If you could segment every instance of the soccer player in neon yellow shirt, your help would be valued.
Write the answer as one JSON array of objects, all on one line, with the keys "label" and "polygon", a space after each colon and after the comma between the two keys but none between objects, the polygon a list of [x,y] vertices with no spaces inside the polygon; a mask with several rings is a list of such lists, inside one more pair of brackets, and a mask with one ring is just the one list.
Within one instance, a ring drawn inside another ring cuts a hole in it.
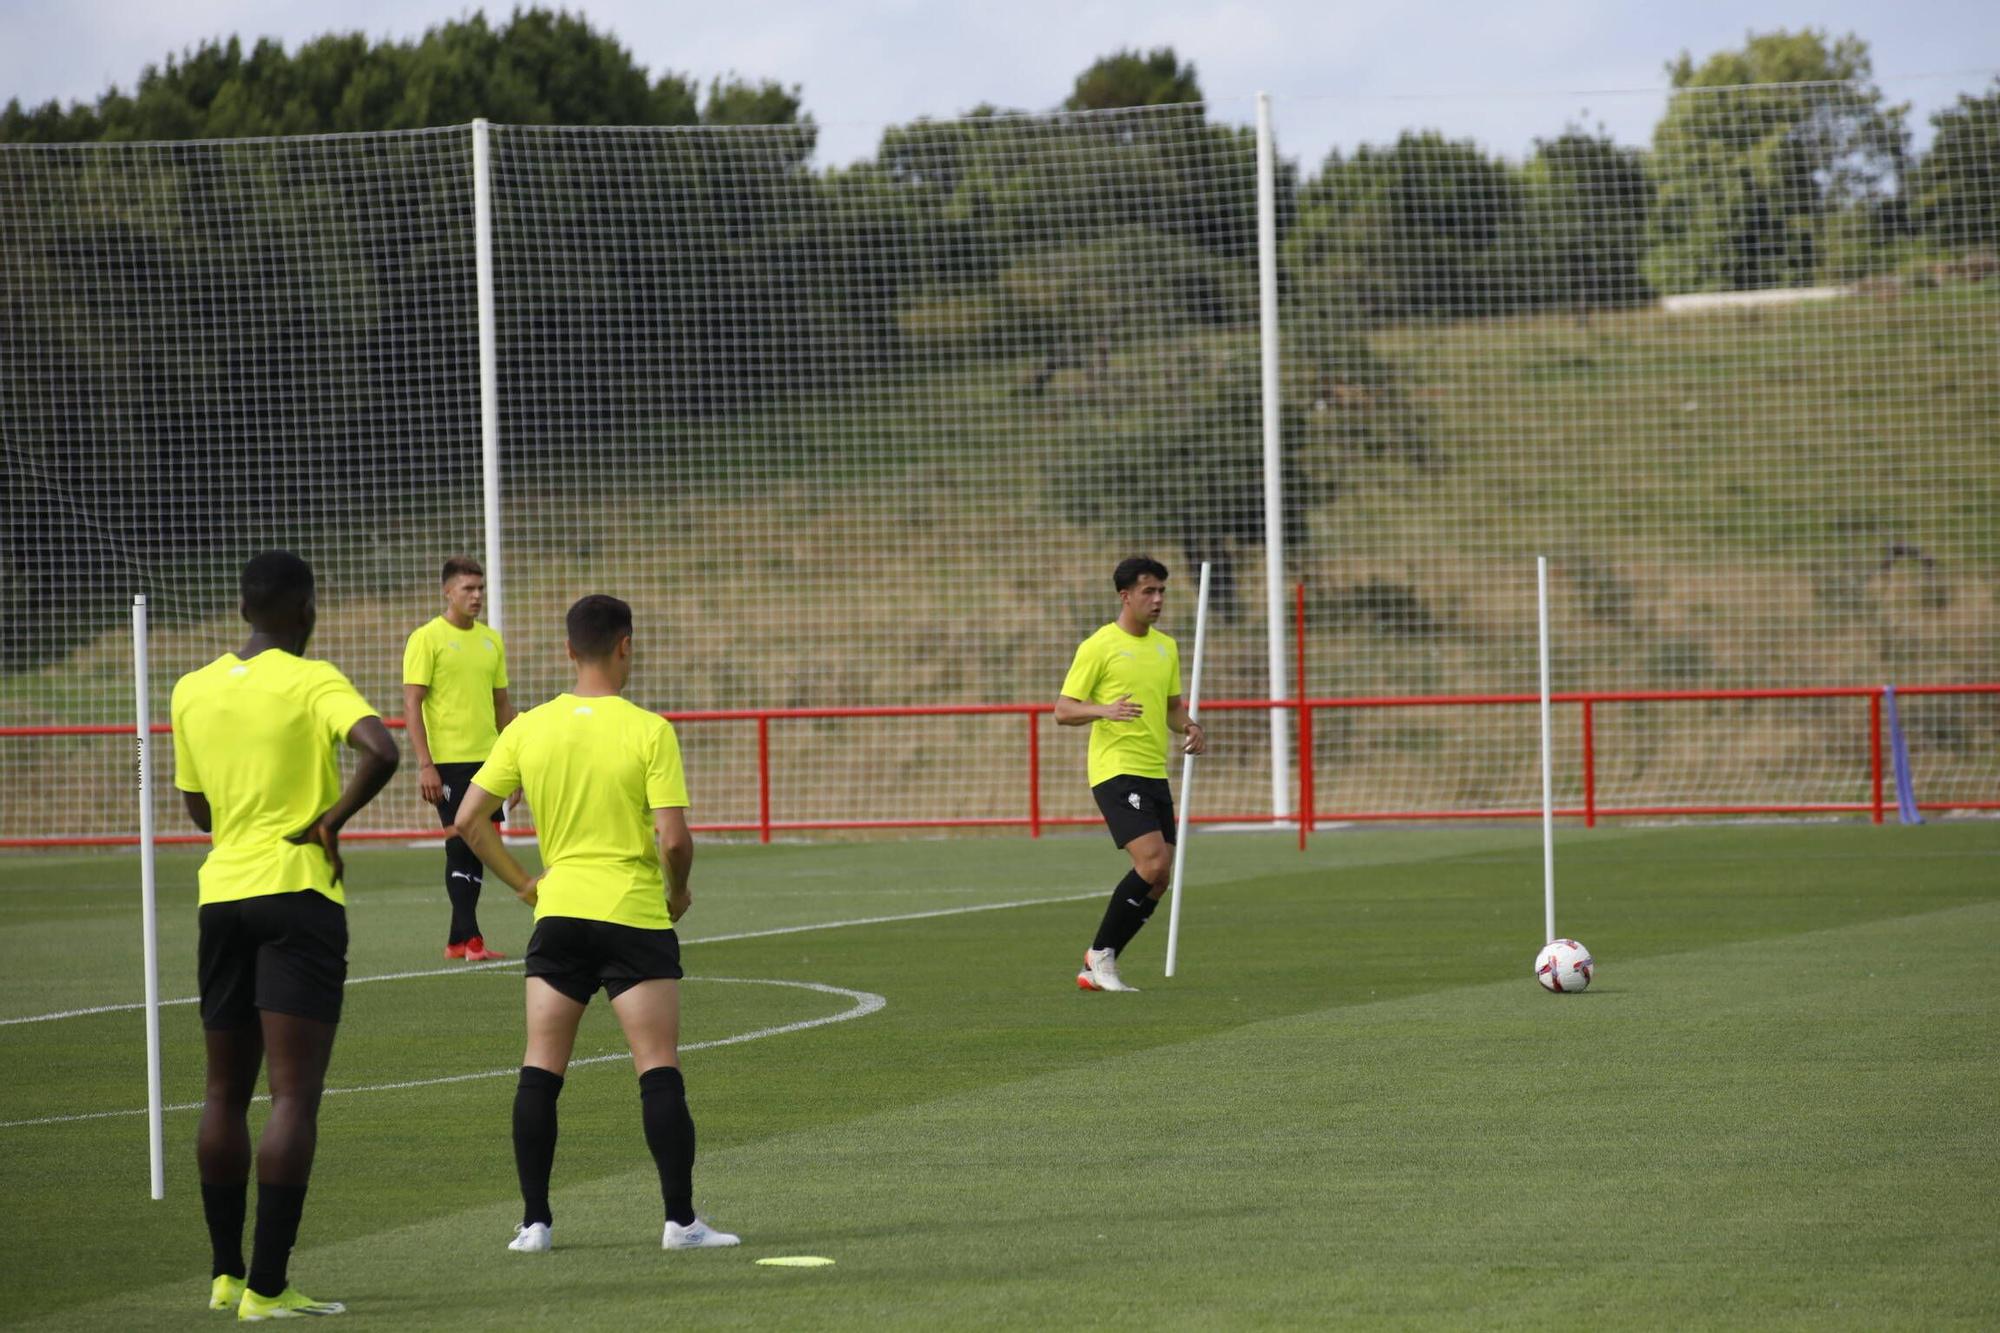
[{"label": "soccer player in neon yellow shirt", "polygon": [[1132,557],[1117,565],[1112,579],[1121,604],[1118,618],[1100,628],[1078,647],[1054,710],[1058,725],[1091,727],[1087,770],[1092,792],[1116,844],[1130,855],[1133,867],[1117,885],[1076,981],[1082,990],[1131,991],[1118,972],[1117,960],[1151,915],[1169,884],[1177,822],[1167,776],[1167,731],[1183,734],[1182,752],[1199,755],[1205,751],[1205,733],[1184,706],[1177,644],[1155,626],[1163,608],[1167,568],[1149,557]]},{"label": "soccer player in neon yellow shirt", "polygon": [[[203,1205],[213,1251],[210,1309],[237,1308],[239,1320],[339,1313],[342,1304],[312,1300],[290,1286],[287,1275],[316,1147],[317,1113],[342,1005],[348,940],[338,836],[345,823],[389,782],[401,757],[383,722],[336,667],[302,657],[317,616],[311,567],[290,552],[267,552],[249,560],[241,575],[241,613],[253,629],[244,647],[180,678],[171,701],[175,781],[194,824],[214,837],[199,873],[198,976],[206,1052],[206,1091],[196,1143]],[[261,1065],[267,1063],[272,1106],[256,1149],[258,1200],[252,1261],[245,1266],[242,1247],[251,1146],[246,1117]],[[345,742],[360,760],[343,790],[336,749]]]},{"label": "soccer player in neon yellow shirt", "polygon": [[[658,1172],[666,1216],[662,1245],[668,1249],[723,1247],[740,1243],[697,1218],[691,1201],[695,1135],[678,1058],[680,958],[674,925],[690,909],[693,844],[686,820],[688,797],[676,735],[670,722],[623,699],[633,651],[631,608],[616,598],[594,594],[578,601],[567,613],[567,651],[576,668],[575,688],[517,717],[476,774],[455,828],[479,857],[535,911],[536,926],[525,955],[527,1045],[513,1109],[513,1139],[525,1213],[509,1249],[534,1253],[552,1248],[549,1183],[557,1133],[557,1101],[584,1009],[600,985],[605,990],[631,1050],[641,1092],[644,1134]],[[544,870],[531,878],[486,821],[504,797],[523,787],[535,816]]]},{"label": "soccer player in neon yellow shirt", "polygon": [[[451,829],[472,776],[516,713],[509,700],[505,647],[498,630],[478,622],[486,591],[482,566],[468,555],[448,558],[443,567],[444,613],[409,634],[402,671],[406,725],[417,761],[420,799],[436,809],[446,830]],[[483,865],[462,840],[454,835],[446,842],[445,888],[452,908],[445,957],[477,962],[507,957],[486,947],[476,914],[483,885]]]}]

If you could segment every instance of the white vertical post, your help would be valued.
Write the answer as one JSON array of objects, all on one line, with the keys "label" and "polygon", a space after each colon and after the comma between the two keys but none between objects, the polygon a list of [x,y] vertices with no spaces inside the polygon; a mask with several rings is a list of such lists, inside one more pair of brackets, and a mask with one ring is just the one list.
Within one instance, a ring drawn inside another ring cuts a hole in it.
[{"label": "white vertical post", "polygon": [[[1257,187],[1260,345],[1265,526],[1268,699],[1283,699],[1288,691],[1284,553],[1284,526],[1275,207],[1275,154],[1268,94],[1257,94]],[[1282,819],[1292,813],[1290,760],[1289,713],[1283,708],[1269,710],[1273,815]]]},{"label": "white vertical post", "polygon": [[1537,556],[1541,748],[1545,901],[1545,942],[1555,940],[1555,925],[1552,769],[1550,629],[1547,556]]},{"label": "white vertical post", "polygon": [[163,1107],[160,1040],[156,884],[154,849],[155,838],[150,731],[147,598],[141,594],[134,596],[132,615],[136,712],[135,733],[140,821],[140,851],[149,1153],[151,1199],[164,1199]]},{"label": "white vertical post", "polygon": [[[1185,753],[1177,806],[1177,833],[1172,867],[1168,933],[1164,974],[1170,978],[1175,975],[1180,916],[1181,890],[1190,826],[1191,790],[1194,756]],[[1204,561],[1201,566],[1197,610],[1195,645],[1186,704],[1190,721],[1197,720],[1208,608],[1210,564]]]},{"label": "white vertical post", "polygon": [[502,628],[503,589],[495,310],[493,284],[490,150],[488,121],[481,117],[472,122],[474,209],[482,468],[486,622],[497,630]]}]

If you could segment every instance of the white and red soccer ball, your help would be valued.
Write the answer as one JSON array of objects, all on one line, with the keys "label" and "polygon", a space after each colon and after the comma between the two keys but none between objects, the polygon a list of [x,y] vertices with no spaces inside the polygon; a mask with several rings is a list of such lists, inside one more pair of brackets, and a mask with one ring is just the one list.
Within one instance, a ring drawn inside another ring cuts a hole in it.
[{"label": "white and red soccer ball", "polygon": [[1574,939],[1556,939],[1547,944],[1536,957],[1534,971],[1537,982],[1545,989],[1554,993],[1577,993],[1586,989],[1591,981],[1594,963],[1587,949]]}]

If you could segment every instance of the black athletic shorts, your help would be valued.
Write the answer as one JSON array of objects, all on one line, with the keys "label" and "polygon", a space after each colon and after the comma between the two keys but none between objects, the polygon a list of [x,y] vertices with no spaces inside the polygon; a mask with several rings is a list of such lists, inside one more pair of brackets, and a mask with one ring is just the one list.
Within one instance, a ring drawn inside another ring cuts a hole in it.
[{"label": "black athletic shorts", "polygon": [[[437,763],[443,787],[443,796],[437,805],[442,825],[448,829],[454,824],[460,807],[476,773],[482,765],[478,762]],[[497,825],[502,822],[503,803],[492,812],[491,820]]]},{"label": "black athletic shorts", "polygon": [[201,1018],[205,1029],[226,1030],[257,1024],[260,1009],[337,1024],[340,1018],[347,965],[348,931],[345,908],[316,891],[308,889],[204,905],[199,908],[198,974]]},{"label": "black athletic shorts", "polygon": [[1092,792],[1116,845],[1122,849],[1132,840],[1151,832],[1160,832],[1169,845],[1177,841],[1176,819],[1171,792],[1166,779],[1120,774],[1094,786]]},{"label": "black athletic shorts", "polygon": [[673,929],[649,929],[591,919],[548,916],[537,921],[525,955],[525,975],[540,978],[571,999],[586,1005],[600,986],[612,1000],[642,980],[682,978],[678,935]]}]

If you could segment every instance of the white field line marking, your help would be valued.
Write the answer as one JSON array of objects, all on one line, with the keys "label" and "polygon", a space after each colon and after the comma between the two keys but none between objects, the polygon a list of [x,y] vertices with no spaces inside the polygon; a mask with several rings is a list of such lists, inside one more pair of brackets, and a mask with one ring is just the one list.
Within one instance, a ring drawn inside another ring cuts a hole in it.
[{"label": "white field line marking", "polygon": [[[844,997],[854,1002],[849,1009],[836,1013],[681,1046],[682,1053],[722,1047],[801,1031],[864,1017],[886,1007],[886,998],[876,993],[819,983],[778,979],[719,977],[698,977],[690,980],[736,984],[788,987]],[[519,1073],[519,1065],[499,1069],[380,1084],[325,1088],[326,1096],[410,1089],[513,1076]],[[145,1107],[132,1110],[103,1111],[0,1122],[0,1129],[145,1115]],[[569,1068],[631,1059],[629,1051],[571,1060]],[[166,1111],[200,1110],[201,1101],[168,1105]],[[268,1102],[270,1097],[261,1094],[253,1101]]]},{"label": "white field line marking", "polygon": [[[882,924],[1039,905],[1064,903],[1102,897],[1100,890],[1048,898],[1001,902],[747,931],[683,940],[684,945],[707,944],[847,927]],[[352,986],[371,983],[456,975],[521,967],[521,961],[517,959],[491,963],[461,964],[450,967],[351,977],[344,984]],[[47,1022],[104,1013],[133,1011],[145,1008],[143,1002],[131,1002],[1,1019],[0,1026]],[[161,1001],[161,1006],[195,1004],[199,997],[180,997]]]},{"label": "white field line marking", "polygon": [[1054,897],[981,904],[924,911],[746,931],[686,940],[687,945],[725,942],[848,927],[901,922],[1040,905],[1058,904],[1104,897],[1102,890],[1092,890],[1087,892]]}]

